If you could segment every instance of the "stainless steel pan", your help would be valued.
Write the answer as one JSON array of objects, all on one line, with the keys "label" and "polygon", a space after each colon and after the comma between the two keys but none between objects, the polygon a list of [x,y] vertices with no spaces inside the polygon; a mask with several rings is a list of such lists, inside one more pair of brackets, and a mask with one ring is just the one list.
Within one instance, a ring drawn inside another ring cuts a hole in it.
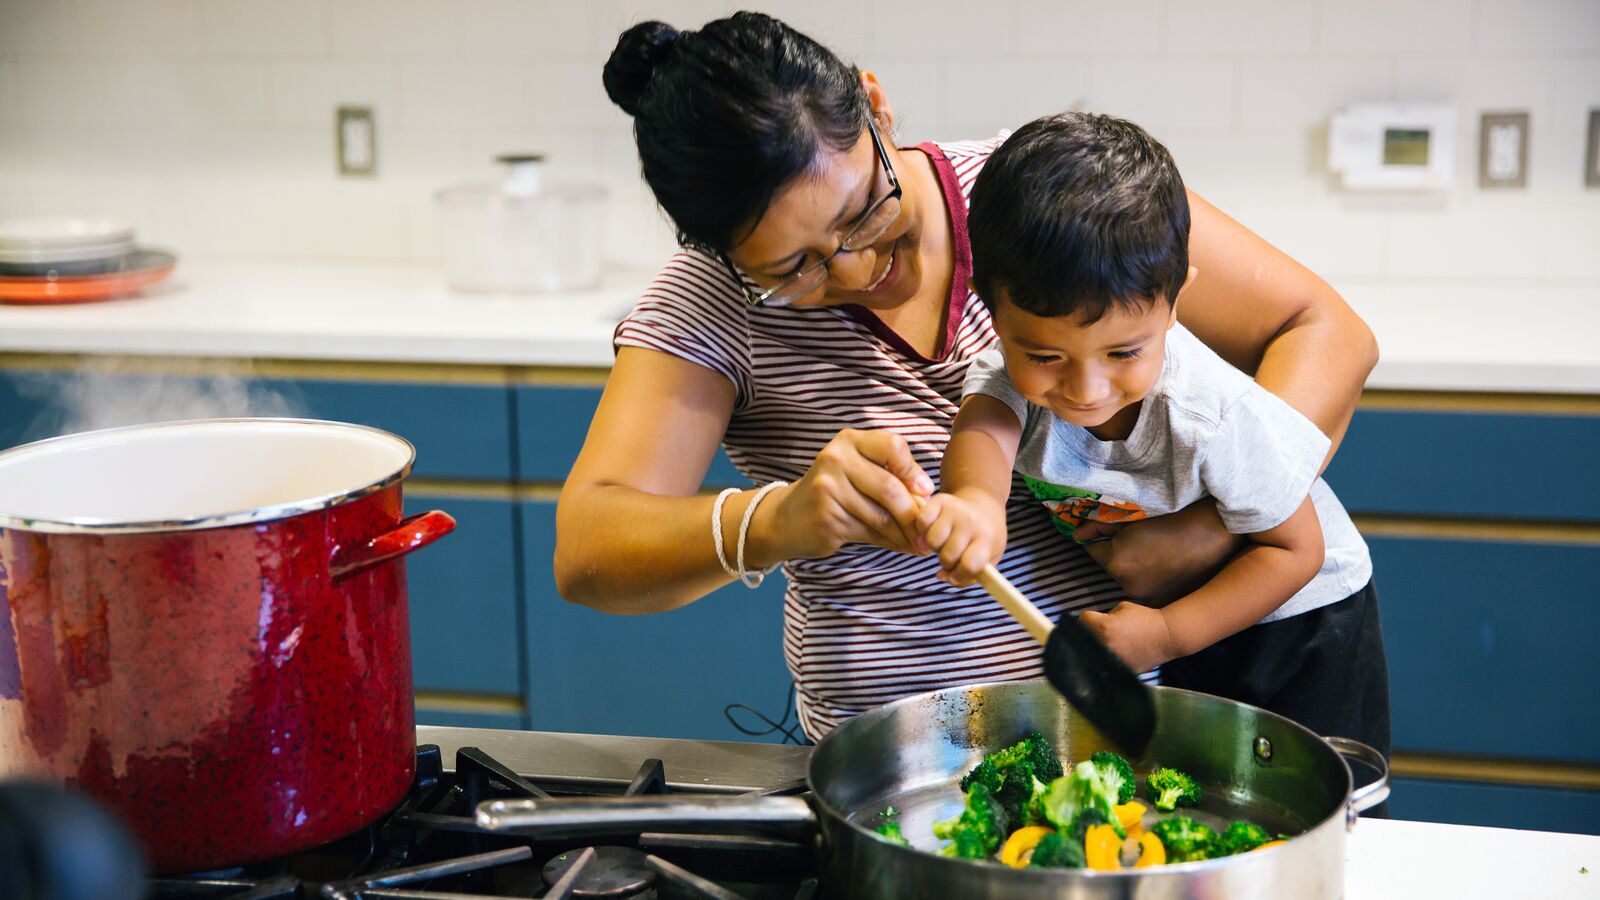
[{"label": "stainless steel pan", "polygon": [[[1387,766],[1379,753],[1355,741],[1320,737],[1283,717],[1233,701],[1172,688],[1155,688],[1158,727],[1145,756],[1132,761],[1139,772],[1165,764],[1187,771],[1203,784],[1204,800],[1191,814],[1214,827],[1244,817],[1272,831],[1298,835],[1282,846],[1222,859],[1116,872],[1021,868],[936,856],[931,822],[957,814],[963,801],[957,782],[985,753],[1010,744],[1035,727],[1053,740],[1063,760],[1080,761],[1107,743],[1043,680],[964,687],[906,698],[849,720],[821,742],[809,763],[810,797],[648,797],[489,801],[478,807],[478,823],[490,829],[554,839],[631,831],[758,834],[816,840],[827,895],[868,898],[1144,898],[1257,897],[1336,898],[1342,896],[1345,834],[1360,813],[1388,796]],[[912,849],[888,843],[872,833],[881,811],[891,805],[900,810],[903,833],[916,845]],[[1360,761],[1380,773],[1372,783],[1356,788],[1347,759]]]}]

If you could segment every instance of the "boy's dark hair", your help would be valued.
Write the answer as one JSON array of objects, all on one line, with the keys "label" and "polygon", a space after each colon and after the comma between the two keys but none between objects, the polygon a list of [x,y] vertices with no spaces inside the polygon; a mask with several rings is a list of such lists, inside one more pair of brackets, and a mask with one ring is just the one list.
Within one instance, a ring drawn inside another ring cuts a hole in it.
[{"label": "boy's dark hair", "polygon": [[998,289],[1004,288],[1011,303],[1037,316],[1077,316],[1086,324],[1097,321],[1113,306],[1132,310],[1158,300],[1172,301],[1187,278],[1190,217],[1183,181],[1167,149],[1132,122],[1100,114],[1069,112],[1037,119],[1016,130],[989,158],[972,188],[968,221],[973,257],[973,281],[980,298],[993,311]]},{"label": "boy's dark hair", "polygon": [[729,251],[760,218],[782,187],[814,166],[821,148],[844,150],[854,146],[868,123],[869,107],[857,70],[805,35],[762,13],[741,12],[682,33],[653,20],[624,31],[604,68],[603,81],[610,99],[632,116],[643,176],[677,230],[680,244]]}]

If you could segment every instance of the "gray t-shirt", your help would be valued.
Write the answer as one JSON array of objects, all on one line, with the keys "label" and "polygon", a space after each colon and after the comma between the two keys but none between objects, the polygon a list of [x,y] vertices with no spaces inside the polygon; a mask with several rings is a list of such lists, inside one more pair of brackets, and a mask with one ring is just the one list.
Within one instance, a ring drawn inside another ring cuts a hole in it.
[{"label": "gray t-shirt", "polygon": [[1331,442],[1312,422],[1212,352],[1180,324],[1169,331],[1162,373],[1141,407],[1135,427],[1125,441],[1104,441],[1024,400],[1007,376],[999,342],[974,360],[964,383],[964,395],[983,394],[999,399],[1015,411],[1024,426],[1015,467],[1033,493],[1051,513],[1058,529],[1069,538],[1082,521],[1124,522],[1173,513],[1208,495],[1215,499],[1223,524],[1233,533],[1258,533],[1283,523],[1310,494],[1328,547],[1318,576],[1262,621],[1279,620],[1341,600],[1360,590],[1372,576],[1368,549],[1340,502],[1317,473]]}]

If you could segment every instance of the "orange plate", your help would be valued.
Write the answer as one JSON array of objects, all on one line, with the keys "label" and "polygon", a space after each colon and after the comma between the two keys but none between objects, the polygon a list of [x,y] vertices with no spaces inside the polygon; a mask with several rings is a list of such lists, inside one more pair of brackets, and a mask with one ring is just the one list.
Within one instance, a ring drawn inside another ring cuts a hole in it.
[{"label": "orange plate", "polygon": [[175,266],[176,259],[172,254],[160,251],[137,251],[142,257],[135,266],[123,271],[90,276],[65,277],[54,279],[38,277],[0,277],[0,303],[23,304],[61,304],[99,301],[129,295],[165,279]]}]

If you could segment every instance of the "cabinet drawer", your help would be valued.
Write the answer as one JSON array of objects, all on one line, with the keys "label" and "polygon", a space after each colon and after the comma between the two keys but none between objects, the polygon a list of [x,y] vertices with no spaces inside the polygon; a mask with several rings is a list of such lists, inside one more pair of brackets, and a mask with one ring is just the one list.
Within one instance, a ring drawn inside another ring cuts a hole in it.
[{"label": "cabinet drawer", "polygon": [[1600,417],[1359,409],[1325,478],[1352,513],[1588,521],[1600,521],[1600,466]]},{"label": "cabinet drawer", "polygon": [[[568,603],[557,595],[553,581],[554,504],[532,502],[522,505],[527,594],[528,709],[532,729],[726,740],[776,740],[743,734],[729,723],[723,710],[731,704],[744,704],[776,720],[782,716],[793,687],[783,658],[782,633],[783,578],[774,575],[756,592],[735,584],[673,612],[636,616],[611,615]],[[740,722],[753,723],[755,718],[744,712]]]},{"label": "cabinet drawer", "polygon": [[1600,547],[1382,537],[1370,539],[1391,680],[1395,749],[1600,762],[1600,716],[1595,716],[1593,698],[1600,695],[1600,669],[1594,665],[1594,642],[1600,623]]},{"label": "cabinet drawer", "polygon": [[0,373],[0,444],[5,446],[87,427],[176,419],[256,415],[308,417],[370,425],[396,433],[417,447],[416,474],[424,476],[508,480],[512,473],[509,385],[451,385],[299,379],[238,379],[165,374],[121,374],[10,370]]},{"label": "cabinet drawer", "polygon": [[[582,448],[603,389],[595,386],[523,386],[514,388],[518,427],[518,478],[530,481],[564,481]],[[704,480],[704,485],[719,487],[749,484],[719,448]]]},{"label": "cabinet drawer", "polygon": [[1600,791],[1595,791],[1409,778],[1396,778],[1389,802],[1390,817],[1397,819],[1532,830],[1592,834],[1600,834]]},{"label": "cabinet drawer", "polygon": [[522,690],[520,629],[516,573],[515,510],[511,501],[471,500],[431,496],[411,490],[405,497],[408,514],[438,507],[458,520],[457,531],[407,557],[407,572],[415,685],[417,689],[475,694],[521,695]]}]

